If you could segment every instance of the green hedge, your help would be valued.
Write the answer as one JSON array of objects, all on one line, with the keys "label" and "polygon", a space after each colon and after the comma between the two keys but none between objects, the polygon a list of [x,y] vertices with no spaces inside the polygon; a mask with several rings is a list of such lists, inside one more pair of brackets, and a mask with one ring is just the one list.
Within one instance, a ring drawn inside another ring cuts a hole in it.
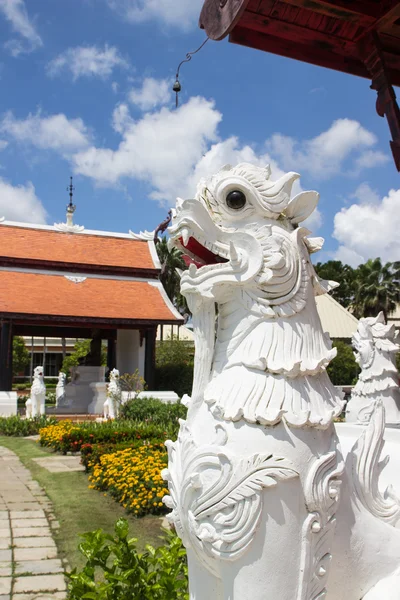
[{"label": "green hedge", "polygon": [[168,364],[156,368],[155,373],[156,389],[164,391],[174,391],[181,397],[186,394],[190,395],[191,393],[193,381],[193,365],[189,364]]},{"label": "green hedge", "polygon": [[124,419],[141,421],[158,425],[165,427],[179,427],[178,419],[186,419],[187,408],[179,402],[174,404],[166,404],[155,398],[144,398],[142,399],[131,399],[121,406],[121,411],[120,418]]},{"label": "green hedge", "polygon": [[12,416],[8,417],[0,417],[0,435],[19,437],[24,437],[38,434],[40,429],[42,428],[56,423],[55,419],[48,418],[45,416],[37,417],[33,419],[23,419],[19,416]]}]

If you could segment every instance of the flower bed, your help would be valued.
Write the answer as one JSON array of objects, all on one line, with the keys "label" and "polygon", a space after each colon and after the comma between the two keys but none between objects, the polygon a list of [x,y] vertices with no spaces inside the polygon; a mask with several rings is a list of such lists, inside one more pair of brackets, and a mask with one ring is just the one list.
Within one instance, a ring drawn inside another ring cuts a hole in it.
[{"label": "flower bed", "polygon": [[171,437],[176,438],[176,426],[162,427],[159,425],[137,421],[114,421],[99,423],[73,423],[69,421],[65,421],[54,425],[40,429],[40,444],[44,446],[50,447],[54,450],[65,454],[68,452],[79,452],[84,445],[101,443],[116,444],[124,442],[145,441],[150,441],[157,440],[161,442]]},{"label": "flower bed", "polygon": [[93,464],[88,458],[88,467],[91,472],[89,476],[90,488],[106,491],[126,508],[136,516],[142,516],[146,514],[160,514],[166,511],[162,499],[168,492],[164,482],[161,477],[161,472],[167,465],[168,460],[166,450],[163,443],[154,443],[150,444],[144,444],[139,447],[130,447],[111,453],[102,454]]}]

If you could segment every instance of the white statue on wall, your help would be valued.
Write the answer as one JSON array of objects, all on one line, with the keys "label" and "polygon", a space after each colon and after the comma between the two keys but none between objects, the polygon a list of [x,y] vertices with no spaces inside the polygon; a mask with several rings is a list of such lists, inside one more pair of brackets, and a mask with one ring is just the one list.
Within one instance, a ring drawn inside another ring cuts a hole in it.
[{"label": "white statue on wall", "polygon": [[56,408],[60,406],[64,403],[65,399],[66,374],[64,372],[60,371],[59,373],[58,380],[56,388]]},{"label": "white statue on wall", "polygon": [[31,388],[30,398],[26,402],[26,418],[33,418],[37,416],[45,414],[45,409],[46,387],[44,383],[44,373],[43,366],[38,366],[34,369],[33,376],[33,382]]},{"label": "white statue on wall", "polygon": [[118,369],[114,368],[110,373],[109,379],[110,379],[107,389],[107,398],[104,404],[104,408],[103,412],[106,419],[113,419],[117,418],[119,412],[119,408],[121,403],[122,395],[120,383],[119,378],[120,374]]},{"label": "white statue on wall", "polygon": [[[323,239],[309,237],[310,232],[299,224],[312,214],[319,200],[317,192],[302,192],[290,200],[291,188],[298,175],[292,172],[273,183],[269,169],[243,163],[233,168],[228,165],[207,181],[201,180],[194,200],[178,200],[169,232],[173,244],[187,255],[192,262],[181,278],[181,289],[192,311],[196,350],[192,396],[183,400],[188,404],[187,421],[182,421],[177,442],[167,442],[170,463],[164,474],[171,494],[163,500],[172,511],[169,516],[188,551],[191,600],[315,600],[372,600],[383,589],[381,580],[388,577],[385,600],[400,600],[400,589],[394,575],[400,564],[400,533],[392,527],[400,516],[400,504],[392,492],[383,497],[377,486],[384,425],[384,410],[378,402],[369,425],[344,465],[333,422],[342,412],[344,401],[330,381],[325,369],[336,353],[318,318],[314,296],[328,291],[332,283],[319,280],[310,262],[310,254],[322,248]],[[218,308],[218,331],[215,339],[215,304]]]},{"label": "white statue on wall", "polygon": [[387,425],[400,425],[400,399],[399,376],[395,362],[396,353],[400,351],[399,336],[394,324],[386,324],[383,312],[380,312],[376,318],[371,317],[360,319],[357,331],[353,336],[352,341],[357,362],[361,368],[361,372],[346,409],[346,421],[364,424],[368,423],[374,408],[374,402],[378,399],[382,399],[385,409]]}]

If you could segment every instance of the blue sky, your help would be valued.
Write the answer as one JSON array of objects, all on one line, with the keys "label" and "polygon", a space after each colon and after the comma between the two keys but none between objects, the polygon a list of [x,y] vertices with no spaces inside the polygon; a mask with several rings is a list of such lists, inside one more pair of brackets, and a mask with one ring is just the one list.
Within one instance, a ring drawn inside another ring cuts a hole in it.
[{"label": "blue sky", "polygon": [[223,42],[210,42],[181,70],[181,106],[176,111],[171,91],[177,64],[203,41],[204,33],[196,27],[202,0],[29,0],[0,0],[0,85],[0,216],[15,220],[52,223],[64,220],[69,175],[73,173],[76,190],[76,221],[87,228],[118,231],[153,229],[164,217],[175,196],[193,196],[197,179],[214,171],[227,162],[271,163],[274,177],[289,169],[301,173],[301,189],[316,189],[322,194],[318,212],[311,220],[310,229],[327,239],[320,259],[336,257],[354,265],[370,257],[381,256],[384,261],[400,259],[400,200],[399,177],[390,155],[388,124],[375,113],[375,93],[369,89],[369,81]]}]

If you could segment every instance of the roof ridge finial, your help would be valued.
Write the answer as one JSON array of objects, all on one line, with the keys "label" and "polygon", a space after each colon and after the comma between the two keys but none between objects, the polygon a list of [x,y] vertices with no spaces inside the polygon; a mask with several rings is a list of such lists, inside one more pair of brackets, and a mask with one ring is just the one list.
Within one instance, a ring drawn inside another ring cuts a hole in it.
[{"label": "roof ridge finial", "polygon": [[73,215],[76,209],[76,205],[73,204],[73,192],[75,191],[75,187],[73,185],[73,178],[74,177],[70,176],[70,183],[68,187],[66,188],[69,193],[70,200],[69,203],[66,208],[67,212],[66,219],[67,217],[67,225],[69,226],[73,226]]},{"label": "roof ridge finial", "polygon": [[66,189],[69,193],[69,203],[66,208],[66,223],[54,223],[55,229],[62,232],[71,233],[78,233],[84,231],[84,226],[76,225],[73,222],[73,216],[76,210],[76,206],[73,202],[73,196],[75,189],[73,182],[73,178],[74,177],[70,176],[70,183]]}]

